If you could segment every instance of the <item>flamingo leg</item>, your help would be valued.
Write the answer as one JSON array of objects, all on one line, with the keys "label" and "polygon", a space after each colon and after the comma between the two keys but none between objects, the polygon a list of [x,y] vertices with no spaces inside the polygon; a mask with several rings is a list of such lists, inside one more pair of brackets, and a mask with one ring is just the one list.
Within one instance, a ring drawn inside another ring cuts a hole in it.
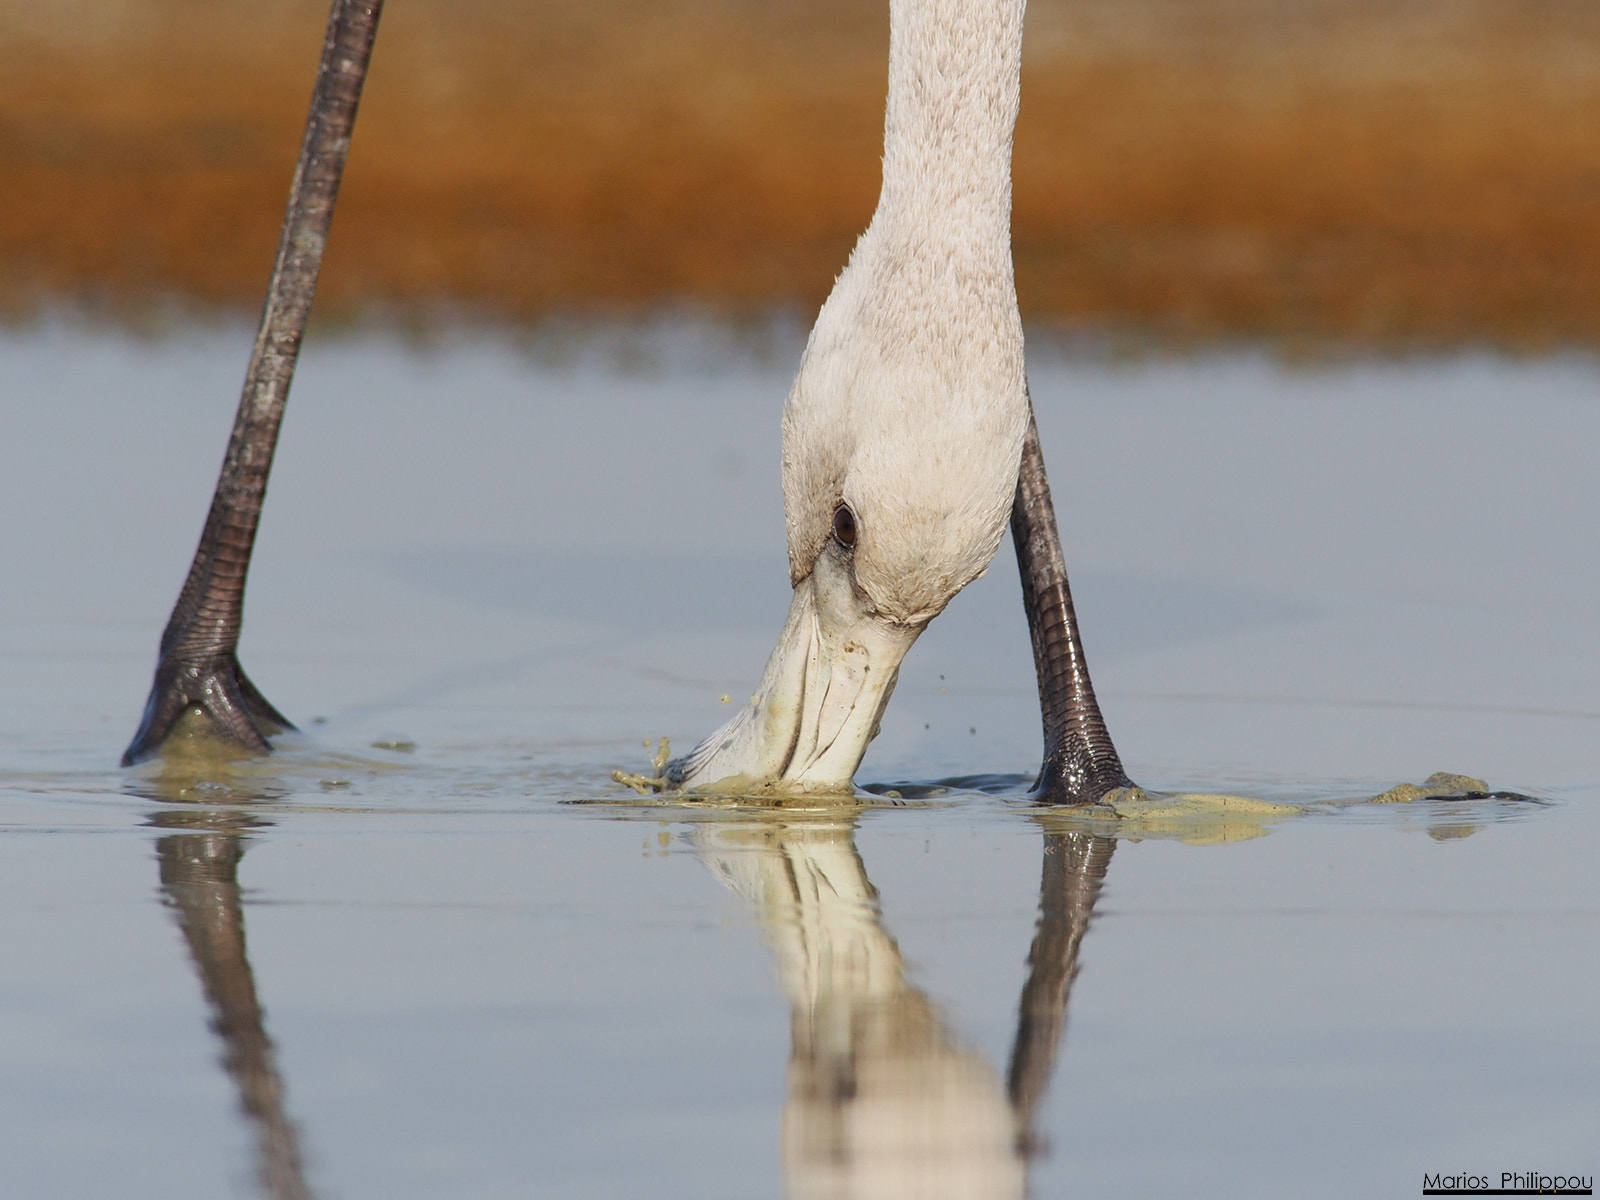
[{"label": "flamingo leg", "polygon": [[246,579],[279,430],[321,264],[324,248],[383,0],[334,0],[322,57],[272,276],[237,415],[210,509],[194,560],[161,640],[154,680],[141,723],[121,762],[127,766],[157,755],[184,713],[199,711],[216,737],[247,751],[269,752],[268,736],[294,728],[247,678],[236,659]]},{"label": "flamingo leg", "polygon": [[1042,802],[1056,804],[1093,803],[1115,788],[1133,786],[1121,763],[1100,710],[1086,665],[1037,430],[1030,407],[1029,427],[1025,440],[1011,522],[1035,659],[1044,736],[1044,759],[1033,795]]}]

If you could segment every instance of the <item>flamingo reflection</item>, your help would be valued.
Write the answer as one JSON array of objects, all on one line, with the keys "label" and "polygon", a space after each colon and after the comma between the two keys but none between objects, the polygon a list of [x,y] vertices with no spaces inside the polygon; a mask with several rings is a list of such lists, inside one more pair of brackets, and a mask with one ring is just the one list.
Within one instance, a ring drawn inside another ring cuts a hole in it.
[{"label": "flamingo reflection", "polygon": [[1022,1197],[1027,1193],[1027,1160],[1043,1145],[1033,1126],[1055,1062],[1080,949],[1114,848],[1113,839],[1051,827],[1049,813],[1035,816],[1045,830],[1040,910],[1007,1078],[952,1030],[933,999],[911,982],[853,839],[859,808],[825,812],[782,810],[696,826],[692,840],[711,872],[751,903],[774,954],[792,1015],[788,1087],[781,1132],[784,1168],[791,1197],[873,1198]]}]

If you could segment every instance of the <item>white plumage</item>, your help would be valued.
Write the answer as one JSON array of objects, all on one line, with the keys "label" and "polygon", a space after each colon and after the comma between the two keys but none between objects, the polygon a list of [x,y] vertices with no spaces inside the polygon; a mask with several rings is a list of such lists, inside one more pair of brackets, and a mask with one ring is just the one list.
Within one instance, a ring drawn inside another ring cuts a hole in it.
[{"label": "white plumage", "polygon": [[[877,209],[815,323],[783,415],[783,487],[794,602],[782,637],[752,704],[675,767],[675,782],[694,788],[847,787],[873,733],[906,648],[958,591],[988,567],[1008,522],[1028,415],[1022,341],[1010,252],[1011,146],[1018,105],[1024,0],[891,0],[891,43],[882,191]],[[853,517],[853,545],[836,535],[835,513],[842,503]]]}]

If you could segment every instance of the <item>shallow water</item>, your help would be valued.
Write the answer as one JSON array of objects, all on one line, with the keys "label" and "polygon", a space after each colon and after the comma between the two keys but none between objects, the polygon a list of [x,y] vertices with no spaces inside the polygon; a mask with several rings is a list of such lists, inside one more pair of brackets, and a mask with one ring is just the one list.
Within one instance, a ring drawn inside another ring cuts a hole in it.
[{"label": "shallow water", "polygon": [[[1036,349],[1030,376],[1091,664],[1126,765],[1145,786],[1276,800],[1289,813],[1121,824],[1033,811],[1020,796],[1039,755],[1037,705],[1010,548],[916,645],[859,781],[912,798],[828,812],[643,803],[608,776],[647,763],[646,738],[687,748],[752,687],[787,606],[776,421],[796,347],[781,329],[760,346],[672,326],[565,347],[462,335],[422,350],[381,334],[309,345],[295,390],[252,579],[242,657],[254,680],[307,732],[273,759],[232,769],[114,768],[143,701],[157,638],[199,532],[251,334],[223,326],[153,339],[52,325],[0,336],[0,835],[0,1154],[7,1195],[666,1196],[1417,1194],[1424,1172],[1596,1171],[1600,672],[1596,363],[1468,357],[1292,370],[1250,355],[1120,364]],[[1443,768],[1528,797],[1351,804]]]}]

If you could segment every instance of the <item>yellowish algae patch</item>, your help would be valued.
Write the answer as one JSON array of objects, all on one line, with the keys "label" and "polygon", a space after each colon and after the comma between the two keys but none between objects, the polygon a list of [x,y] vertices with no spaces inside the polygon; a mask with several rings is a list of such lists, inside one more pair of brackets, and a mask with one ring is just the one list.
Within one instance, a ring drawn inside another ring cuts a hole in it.
[{"label": "yellowish algae patch", "polygon": [[1433,798],[1461,798],[1476,795],[1487,795],[1490,791],[1487,782],[1472,777],[1444,772],[1437,772],[1428,777],[1422,785],[1401,783],[1367,802],[1378,804],[1404,803]]},{"label": "yellowish algae patch", "polygon": [[[1116,789],[1094,804],[1049,810],[1040,817],[1065,829],[1074,829],[1136,841],[1148,838],[1173,839],[1195,846],[1248,840],[1266,834],[1275,822],[1315,809],[1373,804],[1403,804],[1435,799],[1471,799],[1492,794],[1486,781],[1459,774],[1438,771],[1421,784],[1402,783],[1376,796],[1320,800],[1307,804],[1288,804],[1226,794],[1188,793],[1166,795],[1135,787]],[[1429,833],[1440,840],[1469,836],[1477,826],[1463,825]]]},{"label": "yellowish algae patch", "polygon": [[217,736],[208,717],[199,708],[190,708],[180,715],[156,758],[136,769],[147,777],[149,787],[155,798],[172,803],[197,802],[226,803],[238,798],[252,798],[257,791],[252,775],[262,755]]},{"label": "yellowish algae patch", "polygon": [[[649,795],[669,789],[673,785],[665,776],[665,769],[670,759],[670,744],[668,738],[662,736],[651,761],[653,774],[649,776],[627,772],[619,768],[612,771],[612,781],[625,785],[641,795]],[[650,746],[647,739],[643,745]]]},{"label": "yellowish algae patch", "polygon": [[304,785],[317,785],[323,792],[349,789],[358,777],[387,774],[402,769],[400,764],[327,751],[292,732],[274,736],[272,754],[261,754],[218,737],[208,717],[196,707],[181,715],[156,757],[131,769],[141,780],[143,793],[162,803],[216,805],[261,805],[281,801]]},{"label": "yellowish algae patch", "polygon": [[756,780],[746,776],[734,776],[719,781],[710,787],[683,792],[684,796],[698,801],[712,798],[743,802],[753,802],[781,808],[830,808],[842,804],[860,805],[862,799],[852,784],[799,783],[785,780]]},{"label": "yellowish algae patch", "polygon": [[[1243,841],[1265,835],[1274,823],[1316,809],[1372,804],[1403,804],[1432,799],[1467,799],[1491,795],[1486,781],[1451,772],[1434,772],[1422,784],[1400,783],[1378,795],[1319,800],[1306,804],[1283,803],[1223,793],[1157,793],[1135,786],[1114,789],[1094,804],[1038,808],[1038,818],[1062,828],[1132,840],[1171,839],[1197,846]],[[643,796],[661,796],[661,801],[685,800],[700,804],[824,810],[845,803],[862,802],[853,787],[834,788],[735,778],[722,780],[706,791],[683,792],[665,775],[670,756],[669,739],[661,738],[651,759],[652,775],[636,774],[616,769],[611,778]],[[1468,836],[1474,827],[1465,827],[1435,836],[1450,837]],[[883,795],[901,804],[900,792],[891,789]]]},{"label": "yellowish algae patch", "polygon": [[859,805],[863,800],[852,784],[839,785],[753,779],[743,776],[724,778],[705,788],[681,789],[665,775],[671,756],[669,740],[662,737],[651,760],[652,775],[637,774],[618,769],[613,770],[610,778],[645,797],[668,792],[675,800],[692,801],[697,805],[723,803],[738,807],[752,805],[791,810],[831,810],[843,805]]},{"label": "yellowish algae patch", "polygon": [[1202,845],[1241,841],[1264,835],[1275,821],[1301,814],[1301,807],[1233,795],[1201,793],[1165,795],[1134,787],[1116,789],[1094,804],[1054,812],[1064,824],[1135,841],[1147,838],[1174,839],[1187,844]]}]

